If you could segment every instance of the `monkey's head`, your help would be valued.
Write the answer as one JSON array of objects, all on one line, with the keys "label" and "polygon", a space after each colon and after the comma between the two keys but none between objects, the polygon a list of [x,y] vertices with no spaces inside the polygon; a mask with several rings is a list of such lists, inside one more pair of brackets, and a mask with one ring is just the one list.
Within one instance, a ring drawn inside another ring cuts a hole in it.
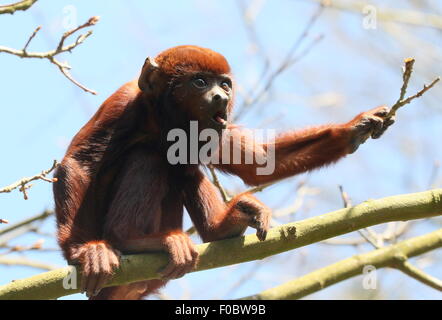
[{"label": "monkey's head", "polygon": [[189,45],[170,48],[159,54],[155,59],[147,58],[138,81],[139,88],[150,97],[155,96],[166,102],[162,106],[167,110],[162,110],[169,119],[181,122],[194,120],[198,121],[199,130],[210,128],[220,131],[227,126],[229,115],[233,106],[233,89],[229,63],[222,55],[209,49]]}]

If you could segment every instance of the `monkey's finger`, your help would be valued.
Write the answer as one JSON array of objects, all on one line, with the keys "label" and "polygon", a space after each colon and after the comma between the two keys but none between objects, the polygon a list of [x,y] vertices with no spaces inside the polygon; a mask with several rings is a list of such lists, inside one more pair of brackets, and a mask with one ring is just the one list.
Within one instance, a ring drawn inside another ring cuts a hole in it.
[{"label": "monkey's finger", "polygon": [[260,241],[264,241],[266,238],[267,234],[267,230],[263,229],[258,229],[256,233],[257,236]]},{"label": "monkey's finger", "polygon": [[87,251],[85,255],[85,259],[84,270],[86,274],[84,286],[84,290],[87,296],[89,297],[93,295],[94,290],[98,277],[100,270],[100,265],[101,261],[96,258],[101,256],[99,250],[98,246],[90,246]]},{"label": "monkey's finger", "polygon": [[191,261],[192,269],[195,268],[198,262],[199,258],[199,254],[196,250],[194,245],[189,237],[187,237],[188,241],[189,249],[191,257]]},{"label": "monkey's finger", "polygon": [[370,119],[370,120],[372,124],[372,128],[370,136],[373,138],[381,134],[382,134],[383,126],[383,122],[382,118],[378,117],[374,117]]},{"label": "monkey's finger", "polygon": [[187,272],[187,270],[186,266],[178,266],[180,267],[176,267],[171,274],[170,274],[168,279],[178,279],[184,276]]},{"label": "monkey's finger", "polygon": [[183,269],[185,266],[185,264],[178,264],[175,262],[170,262],[166,267],[162,273],[161,273],[163,278],[168,280],[172,279],[176,279],[180,274],[184,274],[185,271]]},{"label": "monkey's finger", "polygon": [[397,117],[393,116],[390,118],[385,120],[384,123],[384,127],[386,128],[390,126],[395,123],[396,119],[396,118]]},{"label": "monkey's finger", "polygon": [[180,257],[175,256],[175,258],[170,257],[172,259],[166,267],[158,273],[164,278],[167,279],[173,279],[173,275],[177,273],[179,271],[175,270],[180,267],[180,266],[184,264],[184,259],[181,255],[181,253],[180,252]]},{"label": "monkey's finger", "polygon": [[384,117],[388,114],[389,110],[389,108],[387,107],[381,107],[379,110],[374,113],[375,116]]},{"label": "monkey's finger", "polygon": [[172,235],[166,240],[167,242],[167,250],[169,254],[169,263],[162,269],[160,269],[158,273],[164,278],[168,279],[168,276],[172,273],[174,268],[178,265],[184,261],[181,248],[179,248],[180,244],[179,245],[180,240],[177,235]]},{"label": "monkey's finger", "polygon": [[190,239],[183,239],[183,242],[186,242],[184,243],[182,243],[182,248],[184,259],[187,263],[191,263],[193,259],[192,260],[191,247]]},{"label": "monkey's finger", "polygon": [[110,264],[113,270],[119,267],[121,254],[119,251],[115,250],[115,252],[111,252],[109,255],[109,258]]},{"label": "monkey's finger", "polygon": [[178,268],[177,268],[176,272],[173,276],[173,279],[177,279],[182,277],[186,274],[191,271],[192,267],[192,266],[190,263],[189,265]]},{"label": "monkey's finger", "polygon": [[375,133],[373,133],[372,137],[373,139],[377,139],[381,137],[388,128],[389,127],[393,124],[395,123],[395,118],[393,115],[393,117],[388,119],[383,122],[383,126],[381,130]]},{"label": "monkey's finger", "polygon": [[85,289],[86,295],[88,298],[93,296],[95,291],[96,284],[98,280],[98,274],[92,274],[87,277],[87,281]]},{"label": "monkey's finger", "polygon": [[111,279],[114,269],[118,266],[119,262],[118,258],[113,251],[109,250],[106,248],[101,247],[102,251],[98,256],[99,260],[98,259],[98,264],[95,271],[97,275],[96,277],[96,281],[93,288],[91,286],[92,294],[94,297],[99,293],[106,283]]},{"label": "monkey's finger", "polygon": [[99,295],[98,294],[107,282],[110,280],[111,276],[111,275],[103,273],[99,275],[93,292],[93,296]]},{"label": "monkey's finger", "polygon": [[87,277],[86,275],[82,274],[81,279],[80,291],[81,293],[85,293],[86,291],[87,286],[88,282]]},{"label": "monkey's finger", "polygon": [[173,263],[169,263],[165,268],[158,272],[162,276],[160,277],[167,280],[171,279],[170,275],[174,272],[174,268],[176,267]]}]

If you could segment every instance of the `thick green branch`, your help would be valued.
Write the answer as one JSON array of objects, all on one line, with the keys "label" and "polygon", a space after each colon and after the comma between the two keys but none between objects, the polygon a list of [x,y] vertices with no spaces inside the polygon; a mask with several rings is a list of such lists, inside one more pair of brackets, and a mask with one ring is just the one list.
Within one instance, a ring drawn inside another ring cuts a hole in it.
[{"label": "thick green branch", "polygon": [[23,11],[26,10],[32,6],[37,0],[24,0],[19,2],[7,5],[4,5],[0,6],[0,14],[4,14],[9,13],[7,14],[12,14],[19,10]]},{"label": "thick green branch", "polygon": [[362,274],[365,266],[372,266],[376,268],[392,267],[402,271],[436,289],[442,290],[442,287],[439,280],[425,274],[421,271],[413,267],[413,276],[408,271],[410,266],[405,259],[442,247],[442,229],[422,236],[421,236],[363,254],[359,254],[315,271],[306,275],[281,285],[252,296],[243,299],[267,300],[274,299],[298,299],[310,294],[321,290],[332,285],[355,276]]},{"label": "thick green branch", "polygon": [[[200,254],[200,261],[195,271],[210,269],[259,259],[304,246],[370,226],[392,221],[419,219],[432,217],[442,214],[442,188],[419,193],[395,196],[377,200],[370,200],[351,208],[343,209],[297,222],[288,224],[269,230],[266,240],[261,242],[253,235],[213,242],[196,246]],[[77,289],[64,289],[62,285],[64,279],[69,273],[70,268],[64,268],[34,276],[28,279],[18,280],[0,287],[0,299],[51,299],[79,292]],[[157,271],[167,263],[167,255],[162,253],[122,256],[121,267],[109,285],[118,285],[158,277]]]}]

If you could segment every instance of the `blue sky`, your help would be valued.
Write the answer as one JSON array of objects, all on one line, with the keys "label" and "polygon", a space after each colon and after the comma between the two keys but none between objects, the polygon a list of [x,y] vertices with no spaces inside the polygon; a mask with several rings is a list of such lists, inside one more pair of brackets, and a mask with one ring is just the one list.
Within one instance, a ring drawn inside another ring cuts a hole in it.
[{"label": "blue sky", "polygon": [[[78,80],[99,93],[96,97],[84,92],[63,77],[56,67],[45,60],[24,59],[0,53],[0,147],[0,185],[4,186],[24,176],[30,176],[50,167],[54,159],[61,159],[71,138],[92,115],[102,102],[122,84],[136,77],[146,57],[155,55],[166,48],[181,44],[194,44],[211,48],[224,54],[229,61],[240,89],[250,89],[256,81],[263,83],[259,76],[262,69],[262,58],[253,51],[236,1],[134,1],[57,1],[39,0],[29,11],[0,16],[0,45],[21,49],[32,31],[41,24],[42,29],[30,45],[28,51],[45,51],[55,48],[62,33],[68,10],[75,8],[77,23],[82,23],[92,16],[101,16],[100,22],[92,28],[93,34],[80,46],[62,57],[73,67],[72,74]],[[240,121],[247,126],[256,127],[268,120],[267,128],[292,129],[314,124],[348,121],[358,113],[381,104],[392,104],[397,97],[401,83],[400,69],[404,57],[416,56],[415,72],[410,85],[410,94],[440,73],[441,42],[436,30],[416,28],[417,36],[434,47],[430,53],[424,46],[407,46],[382,30],[364,30],[361,26],[361,16],[327,10],[311,31],[311,38],[321,33],[325,37],[306,56],[276,79],[271,97],[261,109]],[[355,154],[333,166],[308,175],[309,186],[321,188],[320,196],[306,198],[306,206],[291,219],[300,219],[337,209],[342,206],[337,185],[342,184],[356,203],[367,199],[427,189],[434,161],[442,161],[442,151],[440,147],[442,110],[437,102],[442,92],[440,85],[425,97],[400,110],[397,123],[381,140],[368,142]],[[191,274],[168,285],[166,291],[171,297],[180,298],[191,288],[192,298],[234,298],[251,294],[370,248],[335,247],[315,245],[275,257],[259,268],[254,277],[232,293],[228,289],[240,276],[257,268],[254,263]],[[271,60],[272,67],[276,67],[302,31],[317,6],[308,1],[266,1],[256,20],[256,31]],[[15,222],[53,206],[51,185],[38,181],[29,192],[29,200],[24,201],[21,193],[1,194],[0,199],[0,217]],[[396,286],[399,282],[409,298],[440,298],[440,294],[394,271],[382,271],[381,286],[386,297],[401,298]],[[287,206],[294,198],[296,184],[308,176],[299,176],[264,191],[259,197],[275,209]],[[41,272],[29,268],[0,266],[0,284]],[[344,288],[357,287],[359,279],[328,289],[313,297],[322,298],[337,298]],[[58,254],[30,253],[28,257],[63,266],[64,262]],[[328,94],[337,95],[342,103],[312,107],[312,101]],[[437,229],[437,224],[418,222],[409,235],[417,235]],[[441,253],[434,253],[434,259],[440,263],[429,265],[426,271],[441,278]],[[239,190],[245,189],[238,180],[222,177],[223,181]],[[19,244],[31,243],[40,237],[30,235],[14,241]],[[43,227],[45,231],[54,232],[54,220],[48,220]],[[56,247],[55,242],[47,238],[45,246]],[[411,27],[398,25],[408,31],[415,32]],[[237,98],[239,106],[243,98],[239,93]],[[68,298],[84,298],[77,294]],[[270,121],[275,115],[279,121]]]}]

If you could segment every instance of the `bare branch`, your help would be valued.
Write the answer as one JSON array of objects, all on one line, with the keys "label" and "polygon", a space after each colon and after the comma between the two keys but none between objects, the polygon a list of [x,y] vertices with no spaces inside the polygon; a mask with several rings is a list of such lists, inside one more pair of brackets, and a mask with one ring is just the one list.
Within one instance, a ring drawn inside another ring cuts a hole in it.
[{"label": "bare branch", "polygon": [[343,204],[344,208],[348,208],[352,206],[351,200],[347,192],[345,192],[342,185],[339,185],[338,187],[340,191],[341,197],[343,201]]},{"label": "bare branch", "polygon": [[90,31],[77,37],[77,39],[72,44],[64,45],[65,40],[79,30],[95,25],[99,20],[99,16],[94,16],[85,23],[75,28],[64,33],[60,40],[56,49],[45,52],[28,52],[27,49],[30,43],[40,29],[41,27],[36,28],[33,33],[27,41],[23,49],[19,50],[2,46],[0,46],[0,53],[2,52],[14,55],[23,58],[29,58],[46,59],[59,68],[59,69],[66,78],[86,92],[96,95],[97,92],[83,85],[73,78],[69,71],[71,68],[67,63],[63,63],[54,58],[61,53],[70,52],[85,41],[92,33],[92,31]]},{"label": "bare branch", "polygon": [[358,275],[362,273],[364,266],[370,265],[379,268],[383,268],[388,267],[395,268],[442,292],[441,281],[407,264],[406,259],[412,257],[420,255],[429,251],[442,247],[442,229],[422,236],[409,239],[390,246],[379,249],[366,253],[357,255],[330,265],[288,282],[276,287],[266,290],[258,294],[243,299],[298,299],[328,287],[332,285]]},{"label": "bare branch", "polygon": [[51,271],[52,270],[57,269],[57,266],[51,265],[43,262],[32,260],[25,258],[14,258],[0,257],[0,265],[13,266],[18,266],[16,265],[30,267],[47,271]]},{"label": "bare branch", "polygon": [[441,166],[439,161],[435,160],[437,161],[434,161],[433,168],[430,177],[428,185],[429,188],[431,188],[436,185],[439,171]]},{"label": "bare branch", "polygon": [[[375,248],[379,248],[379,240],[376,234],[371,230],[368,227],[357,231],[368,243],[372,244]],[[349,208],[352,206],[352,202],[347,192],[345,192],[342,185],[339,185],[339,188],[344,205],[344,208]],[[367,234],[363,233],[365,231]]]},{"label": "bare branch", "polygon": [[269,187],[275,184],[277,182],[270,182],[265,184],[264,184],[249,188],[249,189],[245,191],[248,193],[255,193],[260,192]]},{"label": "bare branch", "polygon": [[1,229],[0,232],[0,236],[2,236],[8,233],[18,229],[24,226],[29,225],[34,222],[36,221],[43,220],[55,213],[51,210],[46,210],[41,213],[37,215],[16,223],[7,227]]},{"label": "bare branch", "polygon": [[51,172],[58,166],[58,163],[55,159],[54,162],[51,168],[47,170],[43,170],[40,174],[30,177],[23,178],[20,180],[10,185],[0,189],[0,193],[8,193],[12,191],[18,187],[20,192],[23,192],[24,196],[24,199],[27,200],[28,198],[26,191],[28,189],[33,185],[27,185],[32,181],[39,180],[43,180],[50,183],[57,181],[56,178],[51,178],[53,179],[46,178],[46,174],[47,175]]},{"label": "bare branch", "polygon": [[[381,7],[377,7],[376,14],[377,20],[382,21],[389,21],[399,23],[438,29],[442,29],[442,16],[434,13],[430,13],[418,12],[414,10]],[[362,15],[364,14],[364,8],[371,4],[367,1],[358,1],[354,0],[350,1],[335,0],[327,2],[326,6],[332,8],[350,12],[355,14]],[[310,1],[323,3],[323,0],[310,0]]]},{"label": "bare branch", "polygon": [[22,48],[23,52],[26,52],[27,48],[32,40],[35,36],[40,29],[41,31],[41,26],[37,27],[27,41],[23,49]]},{"label": "bare branch", "polygon": [[243,116],[252,109],[250,106],[255,104],[260,101],[271,88],[276,78],[283,72],[296,62],[306,55],[311,49],[315,45],[322,39],[322,35],[317,37],[295,58],[294,55],[308,36],[315,23],[323,11],[324,5],[321,3],[316,11],[312,14],[303,31],[289,50],[285,57],[275,70],[270,74],[263,87],[259,91],[259,88],[255,88],[252,92],[257,92],[254,96],[246,98],[243,103],[239,108],[234,118],[236,120]]},{"label": "bare branch", "polygon": [[[306,180],[301,180],[296,187],[296,196],[292,204],[287,207],[276,210],[272,215],[275,219],[294,214],[303,206],[305,198],[309,195],[315,195],[321,192],[316,188],[312,188],[306,185]],[[273,223],[276,224],[276,221],[272,220]]]},{"label": "bare branch", "polygon": [[0,249],[5,249],[7,250],[1,253],[0,252],[0,256],[4,256],[11,253],[18,252],[22,253],[25,252],[29,251],[50,252],[56,252],[61,250],[58,248],[44,248],[43,245],[45,240],[44,239],[40,239],[30,245],[4,245],[0,246]]},{"label": "bare branch", "polygon": [[414,95],[407,98],[405,96],[409,81],[412,73],[415,60],[414,58],[408,58],[404,60],[405,64],[403,70],[403,82],[400,93],[400,96],[396,102],[391,108],[385,119],[388,119],[394,116],[399,108],[409,103],[416,98],[418,98],[424,94],[424,93],[430,89],[439,81],[440,81],[440,77],[438,77],[432,81],[429,85],[424,85],[424,88]]},{"label": "bare branch", "polygon": [[219,190],[221,194],[222,198],[224,202],[228,202],[230,199],[230,198],[225,189],[221,184],[220,182],[213,166],[209,165],[208,168],[212,176],[212,179],[214,184]]}]

